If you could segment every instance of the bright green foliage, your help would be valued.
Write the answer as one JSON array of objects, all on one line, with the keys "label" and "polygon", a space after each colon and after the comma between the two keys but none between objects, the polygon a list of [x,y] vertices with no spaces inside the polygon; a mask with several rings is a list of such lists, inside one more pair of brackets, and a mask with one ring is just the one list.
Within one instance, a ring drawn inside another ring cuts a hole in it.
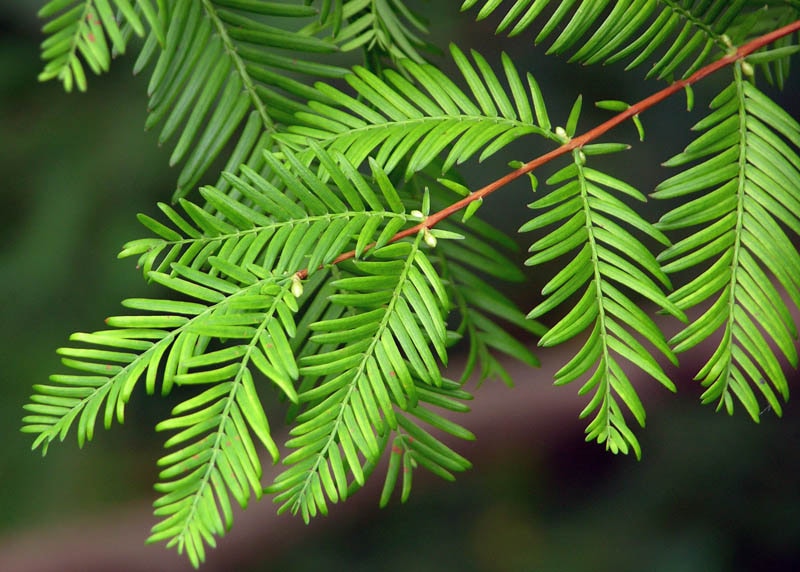
[{"label": "bright green foliage", "polygon": [[[439,171],[446,172],[480,152],[479,160],[483,160],[520,138],[533,134],[559,140],[552,132],[538,84],[529,73],[525,85],[507,55],[503,55],[503,68],[511,89],[506,90],[486,60],[476,52],[472,54],[477,66],[477,70],[457,47],[451,46],[452,55],[470,89],[469,96],[436,67],[407,60],[400,63],[398,71],[386,70],[382,79],[366,68],[358,67],[344,79],[356,93],[352,96],[326,84],[317,84],[318,99],[308,103],[315,113],[299,113],[298,118],[303,124],[290,127],[278,138],[298,148],[307,147],[309,140],[316,140],[320,145],[344,153],[353,164],[359,164],[370,156],[389,173],[403,162],[406,178],[425,168],[441,154],[449,149]],[[323,98],[333,101],[338,105],[326,105]]]},{"label": "bright green foliage", "polygon": [[[510,270],[515,270],[513,263],[489,243],[482,241],[478,235],[472,234],[466,244],[450,241],[442,243],[437,249],[440,254],[434,258],[448,283],[451,298],[460,318],[460,322],[451,333],[459,338],[465,337],[470,347],[460,383],[467,382],[479,366],[478,379],[482,381],[494,377],[501,379],[509,386],[513,386],[513,380],[493,353],[498,352],[533,367],[539,367],[539,361],[526,346],[494,321],[496,317],[539,338],[547,329],[534,320],[527,319],[507,297],[480,278],[475,271],[479,271],[509,282],[521,282],[522,275]],[[482,229],[492,234],[500,234],[489,227]],[[480,220],[472,219],[476,228]]]},{"label": "bright green foliage", "polygon": [[[630,58],[626,69],[632,69],[646,62],[653,62],[647,75],[667,80],[683,68],[682,77],[687,77],[707,62],[718,57],[745,40],[787,24],[798,18],[797,2],[768,2],[748,0],[705,1],[685,0],[566,0],[559,3],[555,10],[550,10],[556,3],[545,0],[463,0],[461,11],[481,5],[477,18],[481,20],[497,13],[503,16],[495,31],[515,36],[542,22],[534,39],[537,44],[557,34],[546,53],[558,54],[574,49],[570,60],[586,64],[611,63]],[[781,86],[789,71],[789,54],[796,52],[796,44],[789,35],[775,42],[775,48],[786,51],[770,65],[763,67],[767,78]]]},{"label": "bright green foliage", "polygon": [[[425,402],[459,411],[467,410],[455,398],[469,398],[456,383],[443,381],[437,360],[447,361],[446,332],[442,317],[449,303],[445,289],[424,252],[421,233],[412,243],[402,242],[376,249],[369,260],[342,265],[340,277],[330,283],[331,316],[311,324],[309,342],[316,347],[299,359],[306,389],[298,397],[307,409],[296,418],[287,447],[297,449],[283,460],[292,467],[277,478],[271,489],[284,509],[301,512],[306,520],[318,512],[327,513],[325,494],[332,503],[347,495],[347,472],[351,474],[355,485],[364,485],[364,470],[359,455],[373,466],[383,454],[390,431],[399,434],[394,446],[404,445],[404,463],[420,463],[436,473],[452,480],[449,471],[466,469],[470,464],[411,420],[411,415],[439,429],[463,438],[473,438],[470,433],[423,406]],[[396,480],[396,474],[390,473],[389,480]],[[358,311],[345,313],[347,307]]]},{"label": "bright green foliage", "polygon": [[[610,63],[633,57],[626,69],[631,69],[660,54],[648,73],[662,79],[670,77],[683,63],[690,63],[682,76],[687,77],[709,59],[714,48],[727,50],[730,40],[723,36],[748,4],[748,0],[716,1],[696,2],[692,0],[626,0],[615,2],[608,0],[570,0],[564,2],[543,22],[535,38],[536,44],[559,32],[548,49],[548,53],[559,54],[578,46],[571,59],[587,64]],[[514,37],[545,18],[550,0],[517,0],[513,1],[487,0],[478,14],[478,18],[485,18],[503,6],[510,6],[497,28],[497,32],[503,32],[513,25],[508,33]],[[479,4],[479,0],[465,0],[461,9],[465,10]]]},{"label": "bright green foliage", "polygon": [[[151,35],[135,65],[136,70],[142,69],[158,54],[148,87],[148,108],[147,129],[161,124],[159,144],[177,137],[170,159],[171,166],[183,162],[173,200],[187,195],[238,130],[238,140],[227,161],[225,171],[232,171],[244,163],[257,170],[263,165],[261,154],[279,124],[292,121],[293,113],[304,108],[303,103],[312,93],[306,84],[287,76],[289,71],[317,78],[340,77],[346,70],[312,60],[314,56],[338,51],[335,43],[305,30],[296,31],[297,24],[316,22],[316,10],[311,7],[280,3],[227,0],[183,0],[170,4],[170,20],[176,23],[168,29],[165,50],[157,51]],[[227,191],[227,182],[222,178],[216,186]]]},{"label": "bright green foliage", "polygon": [[[536,367],[538,359],[507,330],[526,331],[547,347],[581,336],[574,353],[556,374],[555,384],[580,383],[579,395],[587,394],[587,436],[614,452],[642,454],[629,420],[644,426],[645,410],[630,375],[638,370],[674,391],[667,362],[700,342],[717,346],[697,377],[707,389],[702,399],[732,410],[737,399],[756,421],[767,404],[779,415],[789,391],[781,360],[798,367],[797,330],[783,293],[800,308],[800,258],[787,233],[800,233],[800,125],[754,85],[756,73],[782,87],[800,43],[792,33],[731,66],[732,82],[711,104],[712,112],[694,127],[701,134],[666,166],[685,168],[659,185],[653,197],[675,202],[656,225],[638,211],[646,195],[622,178],[602,171],[598,155],[625,152],[626,144],[575,139],[583,102],[580,95],[559,127],[535,78],[503,54],[498,63],[451,45],[454,78],[423,57],[437,48],[425,38],[426,24],[404,0],[53,0],[42,9],[45,27],[43,79],[60,78],[66,89],[87,87],[83,65],[102,73],[134,34],[144,38],[134,71],[150,70],[147,128],[159,128],[159,143],[174,141],[169,163],[182,165],[171,205],[159,204],[162,217],[139,216],[151,236],[126,243],[120,257],[135,257],[146,279],[167,289],[162,298],[125,299],[129,314],[108,318],[106,330],[73,334],[70,346],[58,350],[67,372],[35,386],[22,427],[43,451],[74,429],[80,446],[92,439],[99,418],[106,428],[120,421],[138,384],[150,395],[192,385],[196,391],[156,427],[169,433],[161,460],[152,541],[164,541],[186,553],[196,567],[232,522],[232,499],[243,507],[266,492],[285,510],[309,519],[354,493],[388,457],[380,505],[410,494],[414,470],[422,467],[447,480],[470,466],[452,439],[469,439],[466,380],[496,377],[512,384],[501,355]],[[536,43],[551,38],[549,53],[567,52],[584,65],[629,60],[628,68],[652,62],[648,75],[667,80],[735,52],[736,46],[800,18],[797,2],[638,0],[605,1],[465,0],[461,10],[476,8],[477,19],[498,15],[511,36],[536,28]],[[535,194],[531,218],[520,229],[531,243],[528,265],[555,269],[527,317],[488,280],[521,282],[524,275],[508,255],[516,243],[478,217],[485,191],[470,190],[458,166],[503,152],[513,142],[536,136],[567,161]],[[284,402],[290,431],[286,443],[276,443],[265,403]],[[262,483],[261,447],[285,468],[272,484]],[[652,316],[657,311],[683,323],[683,330],[667,341]],[[461,341],[467,354],[463,372],[444,371],[451,347]],[[194,189],[221,156],[224,167],[213,185]],[[340,52],[362,51],[362,65],[344,67]],[[603,101],[597,106],[621,114],[631,107],[621,101]],[[544,316],[554,324],[549,329],[534,320]]]},{"label": "bright green foliage", "polygon": [[595,392],[580,417],[598,411],[587,429],[587,440],[605,441],[612,452],[633,450],[639,458],[641,451],[637,439],[628,427],[616,398],[620,398],[640,425],[644,426],[645,414],[644,409],[628,377],[620,366],[618,356],[628,360],[674,392],[675,386],[649,352],[628,330],[637,332],[671,360],[677,362],[656,324],[619,287],[638,293],[673,315],[684,318],[683,313],[663,294],[663,288],[670,287],[670,282],[649,250],[619,223],[631,227],[663,244],[668,244],[667,238],[610,191],[644,201],[644,195],[624,182],[587,167],[585,154],[613,149],[607,145],[600,147],[590,145],[573,153],[573,163],[552,176],[546,183],[561,186],[528,206],[534,210],[549,209],[523,225],[520,232],[528,232],[559,223],[554,230],[536,241],[529,249],[534,253],[525,263],[529,265],[538,265],[578,250],[576,255],[541,290],[546,298],[529,313],[530,318],[538,317],[554,309],[579,291],[581,299],[540,339],[540,346],[558,345],[591,327],[591,333],[582,348],[556,375],[556,384],[570,383],[595,368],[578,393]]},{"label": "bright green foliage", "polygon": [[[137,256],[147,278],[174,291],[182,300],[128,299],[123,305],[148,314],[111,317],[106,322],[115,329],[72,336],[81,346],[60,349],[65,364],[82,374],[52,376],[53,385],[37,386],[23,430],[38,433],[36,445],[63,438],[76,419],[79,444],[91,439],[101,407],[107,429],[115,417],[121,422],[127,401],[142,377],[148,393],[168,394],[174,385],[201,385],[199,394],[178,405],[157,430],[178,430],[165,444],[174,450],[162,459],[156,514],[165,519],[153,528],[152,541],[167,539],[197,562],[203,560],[204,547],[231,525],[230,494],[245,507],[252,491],[260,498],[261,465],[250,434],[255,434],[276,461],[279,456],[253,378],[259,373],[269,379],[289,400],[305,407],[287,445],[299,450],[283,460],[293,465],[273,486],[287,507],[308,517],[326,509],[321,485],[332,502],[347,495],[347,472],[358,486],[381,456],[392,432],[406,467],[423,466],[447,479],[470,464],[408,416],[464,439],[472,434],[428,408],[432,405],[455,411],[467,411],[461,401],[471,398],[458,384],[441,378],[439,361],[446,361],[448,337],[443,318],[450,306],[448,294],[425,250],[424,232],[411,243],[386,244],[396,231],[418,217],[407,210],[385,173],[373,161],[372,182],[361,176],[345,158],[316,149],[329,177],[340,182],[337,193],[291,153],[282,161],[267,152],[263,159],[277,179],[271,183],[245,166],[243,177],[225,175],[230,187],[252,202],[248,207],[210,186],[200,192],[220,215],[214,216],[188,200],[179,201],[185,214],[160,204],[172,227],[143,215],[139,219],[159,237],[133,241],[125,246],[120,256]],[[316,272],[349,247],[361,251],[373,244],[369,260],[340,265],[329,271]],[[518,311],[508,305],[493,313],[522,322]],[[306,293],[296,272],[307,267],[310,287]],[[477,278],[466,293],[492,289]],[[387,496],[398,476],[395,469],[387,477]],[[409,495],[411,474],[405,471],[403,497]],[[530,361],[528,351],[511,344],[511,349]],[[306,320],[297,325],[294,316],[302,306]],[[491,249],[477,240],[477,249]]]},{"label": "bright green foliage", "polygon": [[758,422],[761,407],[752,388],[757,388],[778,416],[782,410],[773,388],[786,400],[790,389],[775,352],[777,348],[795,368],[798,364],[796,326],[773,281],[780,284],[794,304],[800,307],[800,256],[783,228],[800,235],[800,193],[800,158],[792,146],[800,148],[800,124],[745,79],[737,64],[734,81],[711,102],[712,112],[693,128],[704,133],[665,165],[680,166],[697,161],[701,162],[660,184],[653,196],[662,199],[693,197],[663,216],[658,227],[670,230],[701,227],[660,255],[664,271],[672,273],[700,265],[704,271],[670,295],[671,301],[686,310],[711,299],[714,303],[671,341],[676,351],[687,351],[724,327],[720,345],[696,377],[708,388],[702,397],[704,402],[717,402],[731,413],[735,394],[753,419]]}]

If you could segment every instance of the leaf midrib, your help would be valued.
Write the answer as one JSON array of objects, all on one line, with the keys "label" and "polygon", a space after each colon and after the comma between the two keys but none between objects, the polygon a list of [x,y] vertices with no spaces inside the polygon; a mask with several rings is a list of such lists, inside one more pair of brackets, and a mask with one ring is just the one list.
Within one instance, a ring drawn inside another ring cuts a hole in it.
[{"label": "leaf midrib", "polygon": [[416,253],[419,249],[419,242],[422,237],[422,233],[418,233],[412,249],[407,257],[399,279],[387,308],[368,348],[364,351],[362,359],[346,393],[339,405],[339,411],[334,421],[326,443],[320,451],[316,454],[316,458],[312,466],[307,470],[302,489],[297,494],[291,510],[295,513],[301,507],[312,481],[312,475],[317,474],[321,462],[325,459],[327,451],[335,441],[339,426],[342,422],[345,409],[353,392],[357,387],[357,382],[366,367],[367,360],[372,354],[377,344],[388,327],[389,320],[397,301],[400,297]]},{"label": "leaf midrib", "polygon": [[262,129],[271,133],[276,133],[275,123],[267,110],[264,101],[258,96],[254,81],[247,71],[246,66],[239,55],[235,44],[228,34],[226,26],[219,17],[215,7],[210,0],[202,0],[204,8],[218,34],[222,41],[228,56],[232,61],[237,72],[240,77],[249,96],[262,121]]}]

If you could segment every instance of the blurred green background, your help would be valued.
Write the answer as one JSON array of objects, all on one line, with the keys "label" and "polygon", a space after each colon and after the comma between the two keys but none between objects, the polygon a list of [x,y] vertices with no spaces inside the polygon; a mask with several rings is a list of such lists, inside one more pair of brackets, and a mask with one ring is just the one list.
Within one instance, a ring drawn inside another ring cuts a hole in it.
[{"label": "blurred green background", "polygon": [[[217,562],[220,570],[468,570],[493,572],[527,570],[703,571],[800,570],[800,424],[796,400],[787,406],[783,421],[767,415],[759,427],[740,414],[731,419],[698,404],[695,384],[684,379],[678,398],[654,400],[649,409],[648,427],[640,433],[645,456],[642,462],[611,456],[595,444],[583,444],[578,401],[560,431],[512,436],[503,447],[476,455],[476,467],[453,484],[425,481],[405,506],[377,512],[374,492],[360,513],[333,526],[317,525],[298,529],[303,536],[286,545],[240,555],[233,568]],[[46,543],[54,528],[90,518],[107,518],[150,502],[162,439],[152,427],[169,412],[170,403],[137,397],[128,409],[125,427],[99,432],[91,446],[79,451],[71,435],[44,458],[30,451],[31,438],[19,432],[22,406],[35,384],[60,368],[55,351],[74,332],[100,328],[102,318],[117,312],[121,298],[147,294],[147,288],[130,261],[115,260],[123,242],[145,235],[133,216],[138,212],[155,213],[154,202],[169,199],[176,175],[152,133],[144,133],[145,79],[130,77],[130,58],[118,59],[109,75],[91,78],[89,93],[66,95],[56,83],[39,84],[37,1],[5,0],[0,6],[0,289],[2,324],[0,328],[0,433],[4,443],[0,463],[0,552],[18,547],[18,540],[40,534],[42,550],[71,550]],[[431,16],[434,41],[476,47],[489,58],[501,49],[511,52],[520,68],[533,70],[542,85],[553,117],[564,119],[577,92],[588,102],[611,97],[633,101],[659,88],[658,82],[639,82],[640,73],[621,74],[618,69],[582,68],[547,58],[526,39],[493,38],[490,24],[475,24],[446,3],[433,2]],[[688,116],[678,98],[644,115],[649,140],[603,167],[649,191],[664,173],[652,168],[685,145],[687,131],[722,80],[714,78],[698,88],[698,110]],[[513,231],[524,219],[525,185],[487,200],[486,215]],[[530,159],[546,149],[528,143],[514,147],[512,154],[466,172],[475,186],[490,181],[509,159]],[[797,77],[780,98],[798,115]],[[528,308],[537,289],[534,283],[511,293]],[[597,124],[606,114],[588,109],[581,127]],[[549,385],[551,380],[532,372],[518,383]],[[615,137],[633,143],[634,128],[625,125]],[[147,523],[134,531],[133,543],[145,540]],[[532,416],[547,405],[531,404]]]}]

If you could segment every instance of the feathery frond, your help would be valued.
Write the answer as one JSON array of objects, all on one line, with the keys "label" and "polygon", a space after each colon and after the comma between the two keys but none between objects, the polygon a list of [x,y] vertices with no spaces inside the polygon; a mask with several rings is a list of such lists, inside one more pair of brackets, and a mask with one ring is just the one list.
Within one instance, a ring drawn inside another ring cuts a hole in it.
[{"label": "feathery frond", "polygon": [[[214,536],[222,536],[231,525],[233,519],[229,495],[233,496],[242,508],[247,508],[251,488],[258,499],[261,495],[261,463],[250,434],[254,432],[276,462],[279,454],[255,386],[250,365],[270,378],[293,400],[298,399],[292,383],[298,374],[288,341],[295,328],[291,312],[297,308],[290,286],[281,287],[265,281],[252,290],[253,294],[232,296],[225,312],[221,312],[216,319],[200,321],[189,327],[187,339],[178,338],[174,345],[181,348],[181,363],[173,381],[179,385],[196,385],[206,389],[175,407],[170,418],[158,424],[156,431],[179,431],[166,442],[165,447],[177,449],[158,460],[162,469],[155,489],[163,495],[154,503],[156,516],[163,518],[152,530],[149,542],[168,540],[167,546],[176,546],[179,552],[185,551],[195,567],[204,560],[205,544],[215,546]],[[228,342],[223,350],[207,351],[209,338],[223,338]],[[232,340],[241,340],[241,345],[233,344]],[[200,353],[191,347],[200,345]]]},{"label": "feathery frond", "polygon": [[[345,78],[356,93],[355,98],[327,84],[316,84],[319,97],[308,104],[313,113],[299,111],[297,118],[303,124],[290,126],[279,138],[297,148],[305,148],[311,139],[323,147],[343,153],[351,163],[359,165],[370,155],[386,172],[391,172],[401,163],[406,165],[406,178],[428,166],[439,154],[450,148],[442,166],[443,173],[479,153],[479,160],[485,159],[521,137],[532,134],[560,141],[551,130],[542,95],[534,78],[529,73],[524,84],[508,56],[503,56],[503,68],[510,87],[506,90],[485,59],[473,50],[474,67],[457,47],[451,45],[451,53],[470,89],[470,96],[460,89],[436,67],[407,60],[399,64],[404,74],[385,69],[384,80],[361,66]],[[323,98],[334,104],[323,103]]]},{"label": "feathery frond", "polygon": [[[155,65],[148,87],[150,113],[146,122],[146,129],[162,125],[158,142],[162,144],[177,136],[169,165],[184,163],[176,184],[175,199],[186,196],[238,131],[238,138],[224,169],[234,173],[241,163],[260,171],[262,150],[269,147],[269,138],[278,123],[293,122],[293,113],[305,108],[301,102],[317,93],[293,76],[298,74],[315,79],[341,77],[344,69],[310,60],[312,55],[336,52],[337,48],[332,42],[302,31],[295,31],[296,23],[315,20],[318,12],[312,7],[291,3],[257,0],[242,2],[231,0],[179,0],[172,7],[166,37],[166,44]],[[144,49],[135,69],[142,69],[153,53]],[[227,191],[227,181],[222,180],[215,186]]]},{"label": "feathery frond", "polygon": [[[252,381],[256,370],[268,378],[294,403],[299,399],[293,382],[300,376],[290,341],[297,332],[294,315],[303,289],[297,273],[305,268],[311,276],[351,245],[385,243],[395,232],[379,228],[405,224],[410,218],[384,173],[373,165],[377,191],[342,158],[336,180],[348,175],[350,180],[335,191],[290,154],[282,161],[266,152],[264,160],[282,183],[280,189],[249,170],[246,179],[227,174],[230,185],[263,211],[254,210],[209,186],[201,194],[223,216],[213,216],[186,200],[181,203],[186,216],[162,206],[174,229],[146,216],[141,221],[160,237],[128,243],[120,256],[138,256],[148,278],[190,301],[129,299],[123,305],[148,314],[112,317],[106,321],[114,329],[72,336],[79,346],[60,349],[65,365],[79,373],[52,376],[53,385],[36,385],[22,431],[36,434],[35,446],[46,447],[54,438],[63,439],[76,420],[79,445],[92,438],[99,409],[104,408],[104,426],[109,427],[115,416],[121,423],[126,405],[137,383],[144,377],[147,392],[152,395],[160,379],[162,395],[169,393],[174,385],[207,385],[204,391],[175,408],[173,417],[159,425],[160,430],[181,430],[166,442],[168,447],[181,447],[161,460],[163,497],[156,503],[158,514],[167,518],[154,528],[152,540],[168,540],[187,552],[194,563],[202,559],[204,543],[213,544],[212,535],[221,535],[230,519],[227,488],[242,506],[249,499],[248,486],[259,494],[260,467],[248,431],[252,431],[276,458],[278,454]],[[441,377],[420,336],[431,336],[440,358],[445,358],[443,321],[436,308],[448,308],[442,285],[435,286],[437,302],[432,301],[430,289],[436,276],[420,252],[407,272],[408,282],[388,325],[407,357],[416,343],[427,370],[414,373],[429,383],[440,385]],[[330,170],[335,172],[336,160],[319,150]],[[407,320],[421,319],[420,327]]]},{"label": "feathery frond", "polygon": [[[337,267],[338,278],[331,283],[336,292],[329,296],[331,303],[348,308],[345,316],[312,323],[310,341],[324,348],[300,359],[300,375],[313,378],[314,384],[298,396],[306,408],[297,418],[287,446],[294,450],[283,461],[290,466],[269,489],[281,505],[281,511],[301,512],[305,521],[319,513],[327,514],[327,501],[335,502],[364,484],[365,465],[374,465],[386,449],[389,431],[403,431],[421,440],[410,449],[415,451],[413,458],[426,466],[447,470],[462,470],[468,466],[461,457],[451,452],[433,437],[417,428],[407,416],[412,415],[438,428],[466,438],[469,433],[420,405],[420,391],[436,404],[434,388],[447,388],[444,394],[460,395],[457,384],[444,384],[437,359],[446,363],[446,336],[443,318],[449,307],[445,289],[423,251],[423,233],[419,233],[413,242],[400,242],[370,251],[369,260],[348,262]],[[354,484],[347,485],[348,473]]]},{"label": "feathery frond", "polygon": [[647,248],[619,223],[630,227],[663,244],[668,244],[667,238],[610,191],[641,201],[646,199],[640,192],[625,182],[585,166],[585,154],[593,153],[592,145],[573,153],[573,163],[553,175],[546,183],[560,187],[529,205],[534,210],[548,209],[522,226],[519,232],[529,232],[556,224],[556,228],[534,242],[529,250],[534,253],[525,263],[536,265],[579,251],[542,289],[545,299],[529,312],[529,317],[536,318],[566,303],[575,294],[581,293],[578,301],[569,305],[569,311],[541,338],[540,345],[553,346],[591,329],[588,338],[580,350],[554,377],[558,385],[573,382],[594,368],[578,393],[595,393],[580,416],[585,417],[597,411],[586,430],[588,440],[596,440],[614,453],[633,450],[638,458],[641,453],[637,438],[629,428],[619,401],[627,407],[640,425],[644,425],[645,411],[633,386],[620,364],[619,358],[628,361],[674,392],[675,387],[650,352],[628,329],[633,330],[674,363],[675,359],[656,323],[622,290],[627,290],[643,296],[674,315],[683,318],[683,314],[662,292],[670,283]]},{"label": "feathery frond", "polygon": [[756,422],[761,410],[754,387],[779,416],[782,408],[774,390],[788,399],[788,384],[775,352],[777,348],[794,367],[798,365],[796,325],[772,278],[778,281],[795,305],[800,307],[800,256],[785,231],[800,234],[800,159],[796,150],[800,145],[800,124],[743,77],[741,64],[735,66],[735,80],[712,101],[710,114],[693,127],[703,133],[683,151],[665,164],[670,167],[700,162],[660,184],[653,196],[660,199],[680,198],[685,202],[663,216],[658,225],[663,231],[700,227],[658,256],[666,273],[673,273],[689,269],[703,270],[670,295],[670,300],[684,311],[709,301],[701,315],[670,341],[676,352],[682,352],[709,338],[722,328],[722,337],[714,354],[696,376],[705,388],[703,403],[716,402],[731,412],[735,395]]},{"label": "feathery frond", "polygon": [[516,338],[497,322],[498,319],[536,337],[540,337],[547,331],[544,326],[533,320],[526,320],[524,315],[511,300],[476,274],[481,270],[475,258],[480,255],[469,249],[452,250],[443,245],[440,257],[443,275],[448,277],[452,294],[461,320],[454,332],[468,341],[468,354],[460,382],[465,382],[479,368],[479,381],[498,376],[508,387],[513,384],[513,379],[493,353],[503,353],[531,367],[538,367],[540,362],[524,343]]},{"label": "feathery frond", "polygon": [[[549,18],[542,24],[534,42],[538,43],[559,32],[546,52],[557,54],[576,48],[571,60],[586,64],[607,63],[633,57],[626,69],[632,69],[660,53],[647,75],[664,79],[669,78],[683,66],[683,77],[687,77],[714,56],[725,53],[730,48],[730,40],[723,34],[748,5],[747,0],[720,1],[696,3],[692,0],[624,0],[612,3],[607,0],[573,0],[562,2],[552,11],[545,11],[551,0],[513,0],[486,0],[476,18],[482,19],[494,14],[502,6],[509,6],[497,28],[498,33],[508,30],[510,36],[520,34],[549,14]],[[464,0],[461,11],[470,9],[481,3],[480,0]]]},{"label": "feathery frond", "polygon": [[[85,66],[100,74],[135,35],[146,36],[133,71],[153,65],[146,128],[160,127],[159,143],[175,141],[169,164],[181,164],[172,206],[159,203],[165,222],[143,214],[138,218],[154,235],[125,244],[119,257],[136,257],[146,279],[168,289],[165,297],[123,300],[130,313],[107,319],[108,329],[72,335],[70,346],[58,350],[68,371],[34,387],[22,428],[42,451],[74,429],[80,446],[92,439],[99,418],[106,428],[122,420],[135,387],[168,395],[176,385],[198,389],[155,428],[172,433],[164,445],[150,542],[166,541],[198,565],[232,523],[232,499],[242,507],[268,491],[281,508],[309,520],[358,490],[383,459],[388,464],[379,504],[385,507],[398,487],[406,501],[418,466],[448,480],[471,464],[451,447],[451,438],[474,439],[451,415],[469,411],[465,380],[497,377],[512,385],[498,353],[535,367],[539,360],[508,328],[534,336],[547,347],[584,335],[582,346],[555,375],[556,385],[582,380],[579,394],[589,394],[587,436],[615,453],[642,452],[628,419],[644,426],[645,410],[627,372],[632,365],[673,391],[675,387],[658,362],[719,335],[717,349],[697,376],[706,389],[702,399],[733,410],[734,395],[756,421],[761,409],[755,389],[778,415],[789,388],[777,353],[797,368],[797,327],[776,283],[800,309],[800,256],[786,233],[800,234],[800,124],[749,82],[758,68],[769,82],[782,86],[800,42],[795,25],[736,49],[744,42],[800,18],[798,1],[694,0],[463,0],[462,11],[480,6],[478,20],[502,11],[498,31],[516,35],[541,22],[535,42],[552,39],[547,53],[566,53],[584,64],[629,60],[628,69],[654,59],[648,75],[671,80],[735,50],[734,82],[712,102],[712,112],[694,127],[702,134],[667,166],[695,165],[659,185],[654,197],[684,201],[653,226],[628,205],[646,198],[634,186],[586,165],[588,156],[624,151],[627,145],[594,141],[631,111],[576,139],[582,101],[579,96],[563,127],[553,127],[539,86],[531,73],[521,74],[505,53],[496,71],[478,52],[449,48],[460,77],[454,80],[422,58],[431,49],[424,21],[400,0],[53,0],[39,14],[46,18],[42,79],[59,78],[67,89],[86,89]],[[525,316],[491,281],[519,282],[523,275],[508,255],[515,242],[476,216],[484,196],[545,162],[571,152],[571,162],[546,181],[556,188],[528,205],[537,213],[519,232],[537,232],[526,265],[563,262],[542,290],[543,299]],[[455,168],[468,160],[482,161],[529,134],[546,139],[559,147],[471,195]],[[680,319],[700,304],[703,312],[669,342],[635,296]],[[262,399],[270,394],[287,403],[290,434],[282,452],[272,436]],[[468,352],[460,381],[443,377],[450,349],[462,339]],[[286,469],[264,490],[258,443]],[[185,198],[223,154],[225,167],[216,185],[200,188],[198,201]],[[636,113],[705,76],[714,66],[635,105]],[[363,50],[364,64],[347,71],[333,64],[336,52]],[[670,273],[699,272],[671,294]],[[550,329],[535,320],[559,308],[565,309]],[[618,113],[632,106],[611,99],[598,105]],[[663,231],[688,231],[672,246]],[[656,258],[644,242],[657,242],[667,248]],[[344,80],[340,89],[316,79]],[[460,222],[447,217],[464,207]]]},{"label": "feathery frond", "polygon": [[48,36],[41,45],[41,57],[47,63],[39,76],[40,82],[56,78],[61,81],[66,91],[70,92],[74,86],[84,92],[87,87],[85,64],[94,73],[98,75],[109,70],[112,54],[125,54],[127,46],[127,38],[121,23],[125,23],[140,37],[145,35],[145,22],[150,26],[155,41],[164,41],[164,9],[160,0],[157,4],[152,0],[51,0],[39,10],[38,17],[50,19],[42,31]]},{"label": "feathery frond", "polygon": [[470,409],[462,402],[473,397],[461,388],[461,384],[443,378],[440,387],[416,387],[417,406],[397,415],[398,429],[391,445],[389,461],[380,500],[380,506],[386,507],[402,472],[401,502],[405,502],[410,494],[414,469],[421,465],[441,478],[451,481],[455,479],[452,473],[466,470],[471,467],[471,463],[413,420],[411,416],[435,429],[439,433],[445,433],[462,439],[474,440],[473,434],[423,405],[432,405],[455,413],[466,413]]}]

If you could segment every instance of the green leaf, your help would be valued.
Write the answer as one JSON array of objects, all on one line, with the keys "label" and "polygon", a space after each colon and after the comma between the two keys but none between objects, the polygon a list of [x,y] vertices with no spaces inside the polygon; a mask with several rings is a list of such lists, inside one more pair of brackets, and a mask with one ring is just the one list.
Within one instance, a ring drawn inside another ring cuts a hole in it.
[{"label": "green leaf", "polygon": [[[736,65],[733,82],[711,104],[715,110],[695,127],[702,132],[671,164],[679,165],[710,155],[708,159],[661,184],[656,195],[681,198],[688,192],[705,192],[698,198],[684,203],[663,216],[659,226],[666,228],[694,227],[691,234],[660,255],[667,273],[693,268],[701,273],[669,296],[683,310],[708,301],[711,306],[671,340],[676,351],[686,351],[724,330],[723,337],[697,378],[707,389],[702,398],[704,403],[715,401],[731,412],[735,395],[755,421],[760,409],[752,388],[758,387],[772,408],[776,402],[772,386],[786,399],[788,388],[774,347],[767,342],[766,333],[791,363],[798,363],[793,340],[797,329],[772,281],[780,283],[797,305],[799,301],[796,279],[790,277],[800,268],[800,258],[776,218],[798,233],[797,217],[783,205],[792,204],[800,178],[800,159],[777,132],[798,146],[797,123],[787,118],[779,108],[742,77],[741,64]],[[776,127],[769,129],[758,118],[765,118]],[[780,166],[766,156],[787,158],[777,160]],[[764,169],[773,174],[766,183]]]},{"label": "green leaf", "polygon": [[[570,59],[587,64],[603,62],[608,63],[634,55],[628,69],[632,68],[646,61],[658,51],[664,53],[649,72],[667,79],[680,65],[687,68],[682,76],[687,77],[709,59],[712,52],[724,52],[727,46],[720,30],[725,30],[748,6],[744,0],[733,1],[722,14],[719,6],[712,2],[686,6],[667,3],[663,5],[646,0],[612,3],[612,8],[607,10],[608,0],[572,0],[558,4],[555,10],[544,10],[550,3],[540,0],[516,0],[512,3],[499,0],[465,0],[460,7],[463,12],[482,3],[476,19],[481,20],[497,12],[504,14],[496,32],[508,31],[509,36],[515,36],[538,24],[540,29],[535,39],[537,44],[557,33],[546,53],[561,53],[574,48],[576,53]],[[550,18],[538,23],[545,15]]]}]

